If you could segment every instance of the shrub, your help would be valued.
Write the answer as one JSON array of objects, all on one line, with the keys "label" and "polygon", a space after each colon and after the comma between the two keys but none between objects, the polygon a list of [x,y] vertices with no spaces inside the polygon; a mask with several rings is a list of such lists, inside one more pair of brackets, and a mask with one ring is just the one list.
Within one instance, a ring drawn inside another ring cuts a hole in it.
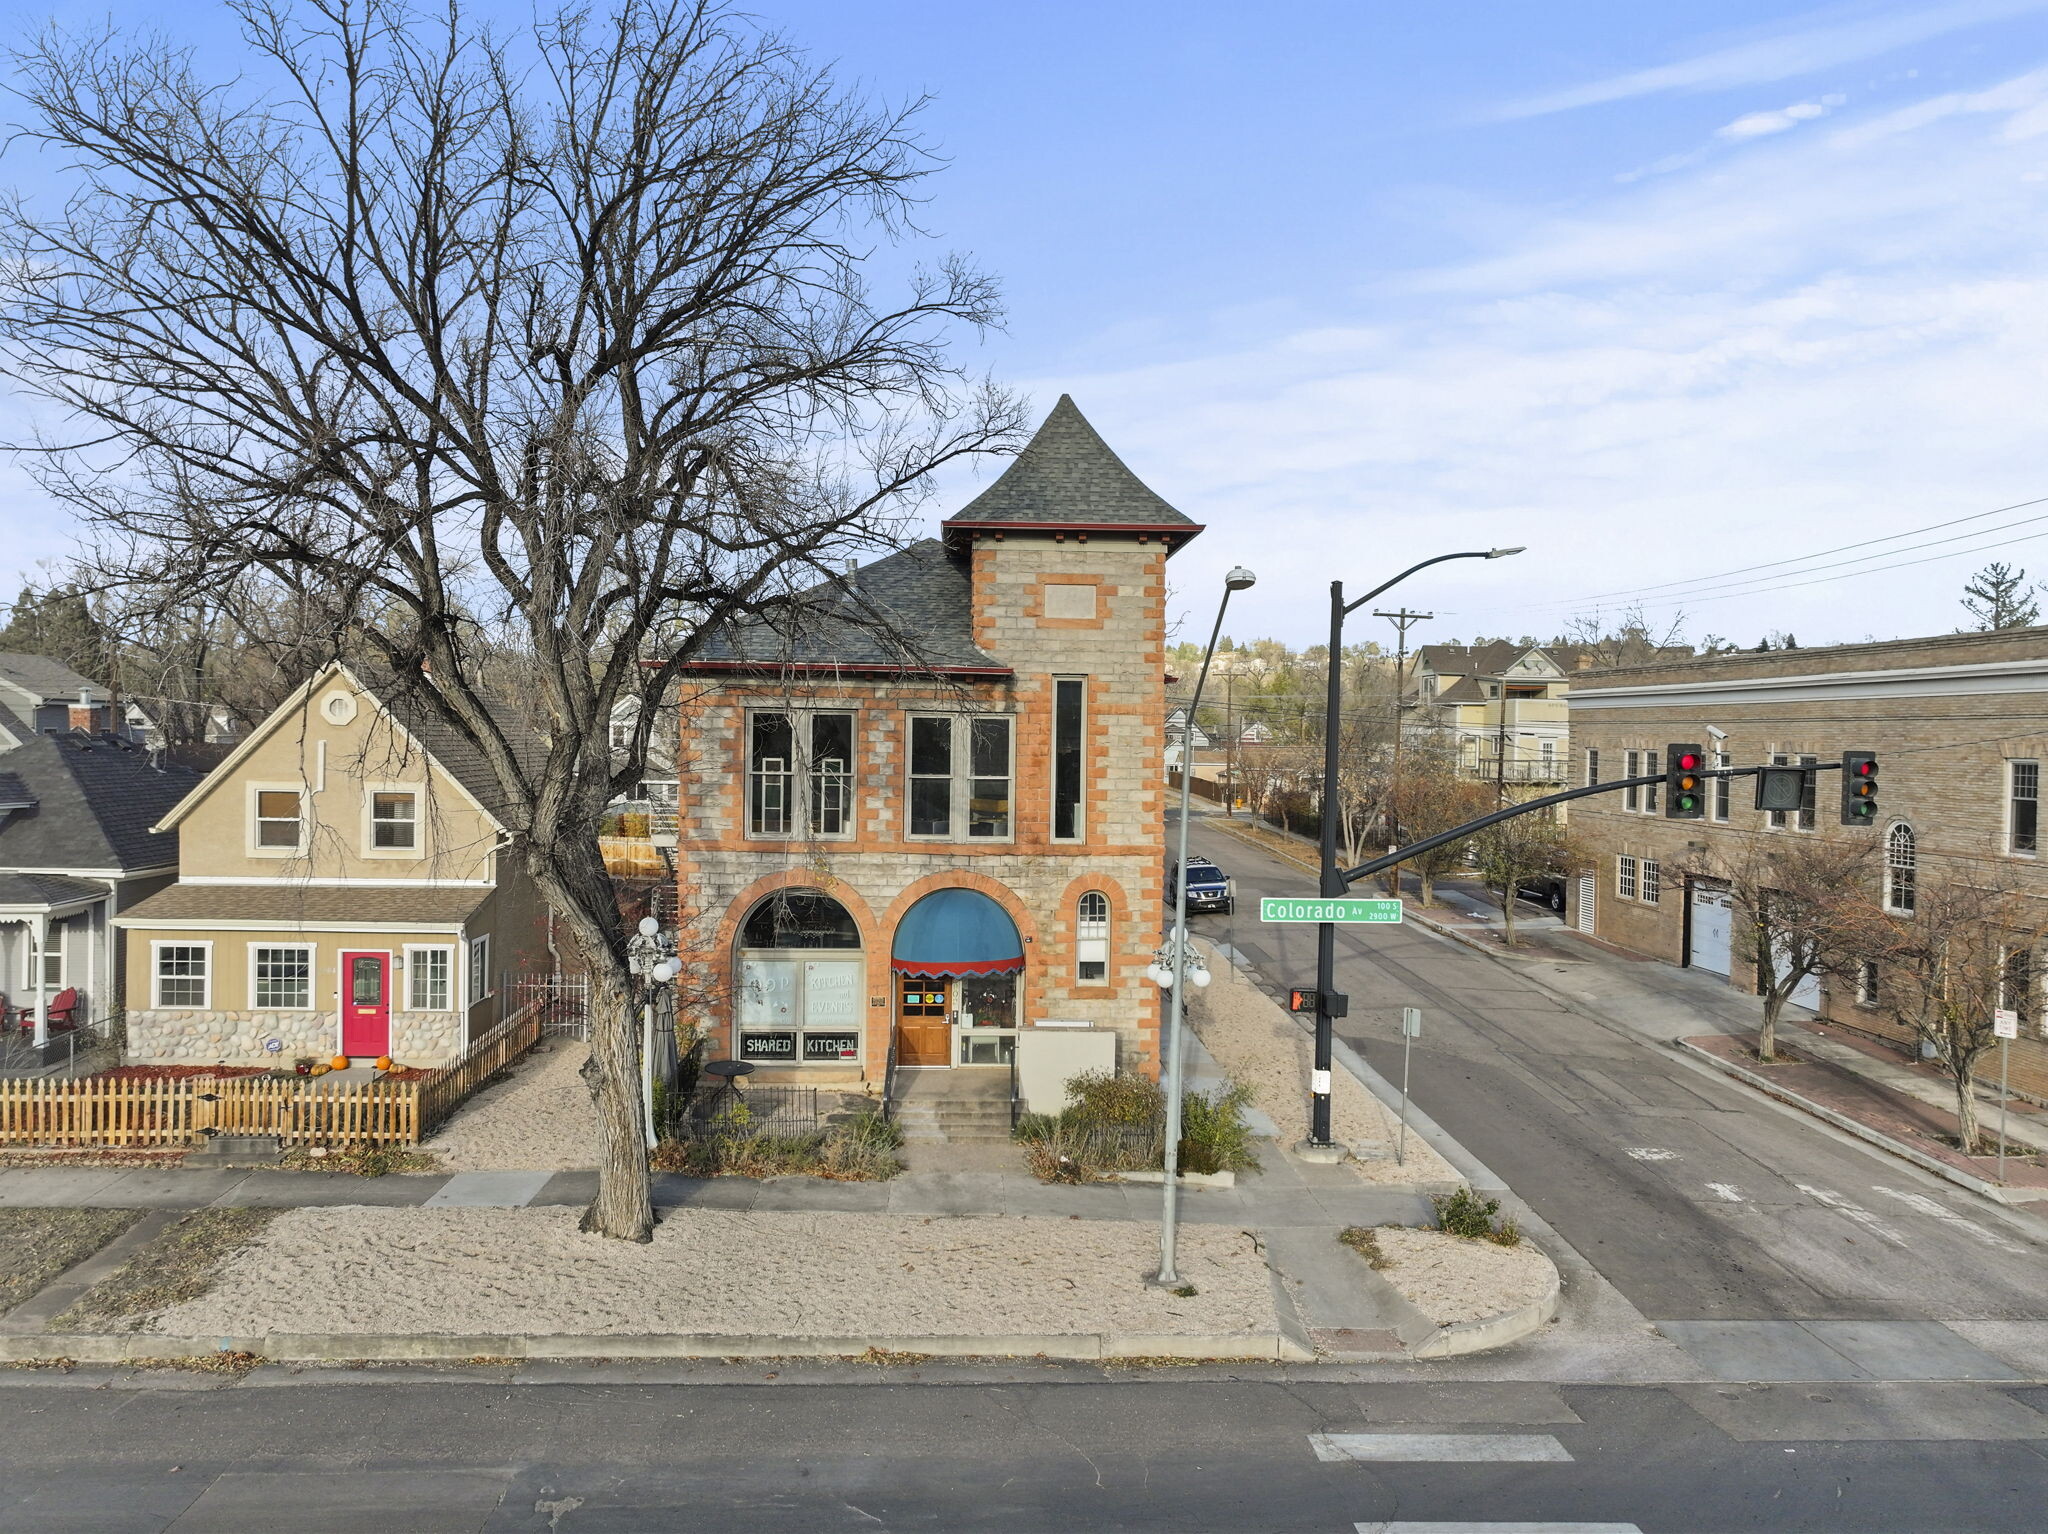
[{"label": "shrub", "polygon": [[1233,1082],[1215,1099],[1192,1091],[1184,1096],[1182,1108],[1182,1134],[1178,1157],[1183,1171],[1201,1174],[1257,1171],[1260,1164],[1253,1150],[1253,1134],[1242,1113],[1253,1097],[1250,1087]]},{"label": "shrub", "polygon": [[1136,1074],[1104,1071],[1082,1073],[1070,1079],[1066,1086],[1073,1103],[1061,1117],[1096,1125],[1149,1126],[1164,1117],[1164,1090],[1159,1084]]},{"label": "shrub", "polygon": [[1521,1237],[1517,1223],[1511,1218],[1495,1224],[1500,1202],[1496,1199],[1481,1199],[1470,1187],[1461,1187],[1449,1195],[1432,1195],[1441,1229],[1450,1234],[1469,1239],[1483,1239],[1511,1247],[1519,1244]]},{"label": "shrub", "polygon": [[[1044,1181],[1094,1182],[1128,1171],[1160,1169],[1164,1159],[1164,1091],[1158,1084],[1128,1073],[1094,1072],[1076,1076],[1067,1084],[1073,1103],[1059,1115],[1027,1114],[1015,1126],[1012,1137],[1024,1143],[1027,1167]],[[1216,1098],[1189,1092],[1183,1099],[1179,1160],[1183,1172],[1206,1174],[1259,1168],[1243,1111],[1253,1097],[1249,1088],[1233,1085]]]},{"label": "shrub", "polygon": [[663,1139],[649,1155],[652,1170],[704,1177],[730,1175],[760,1178],[806,1174],[836,1180],[887,1180],[900,1172],[901,1129],[873,1110],[814,1134],[770,1135],[751,1130],[753,1115],[741,1105],[735,1112],[721,1116],[713,1133],[699,1137]]}]

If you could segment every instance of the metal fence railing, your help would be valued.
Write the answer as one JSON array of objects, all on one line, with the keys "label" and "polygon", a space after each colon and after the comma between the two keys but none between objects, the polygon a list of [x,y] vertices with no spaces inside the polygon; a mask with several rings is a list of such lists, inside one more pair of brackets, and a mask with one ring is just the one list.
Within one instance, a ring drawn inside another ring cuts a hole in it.
[{"label": "metal fence railing", "polygon": [[537,1007],[541,1020],[541,1033],[545,1036],[588,1038],[589,977],[580,973],[546,973],[504,977],[502,985],[509,997],[508,1008],[509,1013],[522,1013],[529,1007]]},{"label": "metal fence railing", "polygon": [[722,1081],[701,1080],[672,1118],[667,1131],[677,1139],[707,1138],[722,1135],[793,1137],[818,1133],[821,1126],[818,1088],[787,1086],[733,1087]]}]

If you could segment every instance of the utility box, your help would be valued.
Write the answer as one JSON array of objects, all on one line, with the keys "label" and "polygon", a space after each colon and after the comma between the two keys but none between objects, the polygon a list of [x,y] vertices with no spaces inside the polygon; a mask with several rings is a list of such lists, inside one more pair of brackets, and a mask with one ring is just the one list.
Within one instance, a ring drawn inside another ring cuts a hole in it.
[{"label": "utility box", "polygon": [[1016,1040],[1017,1087],[1024,1111],[1055,1115],[1071,1105],[1066,1086],[1073,1077],[1088,1072],[1113,1072],[1117,1063],[1117,1035],[1114,1030],[1087,1026],[1037,1026],[1019,1030]]}]

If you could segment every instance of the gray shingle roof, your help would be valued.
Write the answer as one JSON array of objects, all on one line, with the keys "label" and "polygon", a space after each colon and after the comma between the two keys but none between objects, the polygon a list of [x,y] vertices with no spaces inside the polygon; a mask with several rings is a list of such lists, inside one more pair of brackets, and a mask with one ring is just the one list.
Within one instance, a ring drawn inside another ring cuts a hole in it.
[{"label": "gray shingle roof", "polygon": [[174,865],[177,860],[177,837],[150,830],[201,780],[201,773],[170,765],[156,765],[141,747],[75,732],[31,737],[5,755],[9,773],[19,778],[36,803],[34,809],[18,811],[0,823],[0,869],[44,868],[141,869]]},{"label": "gray shingle roof", "polygon": [[59,875],[40,875],[0,872],[0,907],[48,907],[102,896],[107,893],[108,885]]},{"label": "gray shingle roof", "polygon": [[690,666],[714,671],[837,668],[855,671],[907,672],[968,670],[1007,673],[1009,668],[973,643],[972,592],[967,562],[935,539],[923,539],[897,553],[812,588],[764,612],[710,635]]},{"label": "gray shingle roof", "polygon": [[121,926],[147,926],[154,921],[275,921],[283,927],[329,923],[455,926],[463,923],[494,891],[473,887],[337,887],[287,883],[232,885],[174,884],[141,901],[120,915]]},{"label": "gray shingle roof", "polygon": [[[428,754],[506,828],[525,830],[523,811],[517,810],[484,751],[469,735],[446,718],[420,678],[406,678],[381,667],[350,660],[349,668]],[[528,782],[536,782],[546,765],[548,745],[515,705],[502,701],[494,704],[494,716]]]},{"label": "gray shingle roof", "polygon": [[0,810],[34,807],[35,797],[17,773],[0,771]]},{"label": "gray shingle roof", "polygon": [[105,691],[61,662],[45,656],[20,652],[0,652],[0,678],[36,696],[38,701],[79,698],[81,689],[90,688],[102,695]]},{"label": "gray shingle roof", "polygon": [[1163,528],[1191,537],[1202,529],[1145,485],[1106,444],[1064,393],[1028,444],[994,483],[943,525],[948,528],[988,525]]}]

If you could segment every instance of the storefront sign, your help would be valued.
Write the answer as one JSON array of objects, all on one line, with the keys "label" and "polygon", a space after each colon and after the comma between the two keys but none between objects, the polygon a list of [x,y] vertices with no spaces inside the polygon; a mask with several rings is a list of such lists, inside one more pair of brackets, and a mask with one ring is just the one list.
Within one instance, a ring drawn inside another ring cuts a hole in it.
[{"label": "storefront sign", "polygon": [[789,1061],[796,1058],[796,1034],[792,1031],[748,1032],[741,1035],[740,1058],[749,1061]]},{"label": "storefront sign", "polygon": [[749,959],[741,960],[738,994],[738,1019],[742,1026],[783,1024],[794,1020],[798,967],[792,961]]},{"label": "storefront sign", "polygon": [[834,960],[830,961],[805,961],[804,969],[803,1022],[806,1028],[851,1028],[857,1026],[865,966],[859,961]]},{"label": "storefront sign", "polygon": [[803,1038],[803,1058],[807,1061],[832,1061],[858,1059],[860,1040],[858,1034],[853,1032],[834,1032],[828,1033],[806,1032]]}]

